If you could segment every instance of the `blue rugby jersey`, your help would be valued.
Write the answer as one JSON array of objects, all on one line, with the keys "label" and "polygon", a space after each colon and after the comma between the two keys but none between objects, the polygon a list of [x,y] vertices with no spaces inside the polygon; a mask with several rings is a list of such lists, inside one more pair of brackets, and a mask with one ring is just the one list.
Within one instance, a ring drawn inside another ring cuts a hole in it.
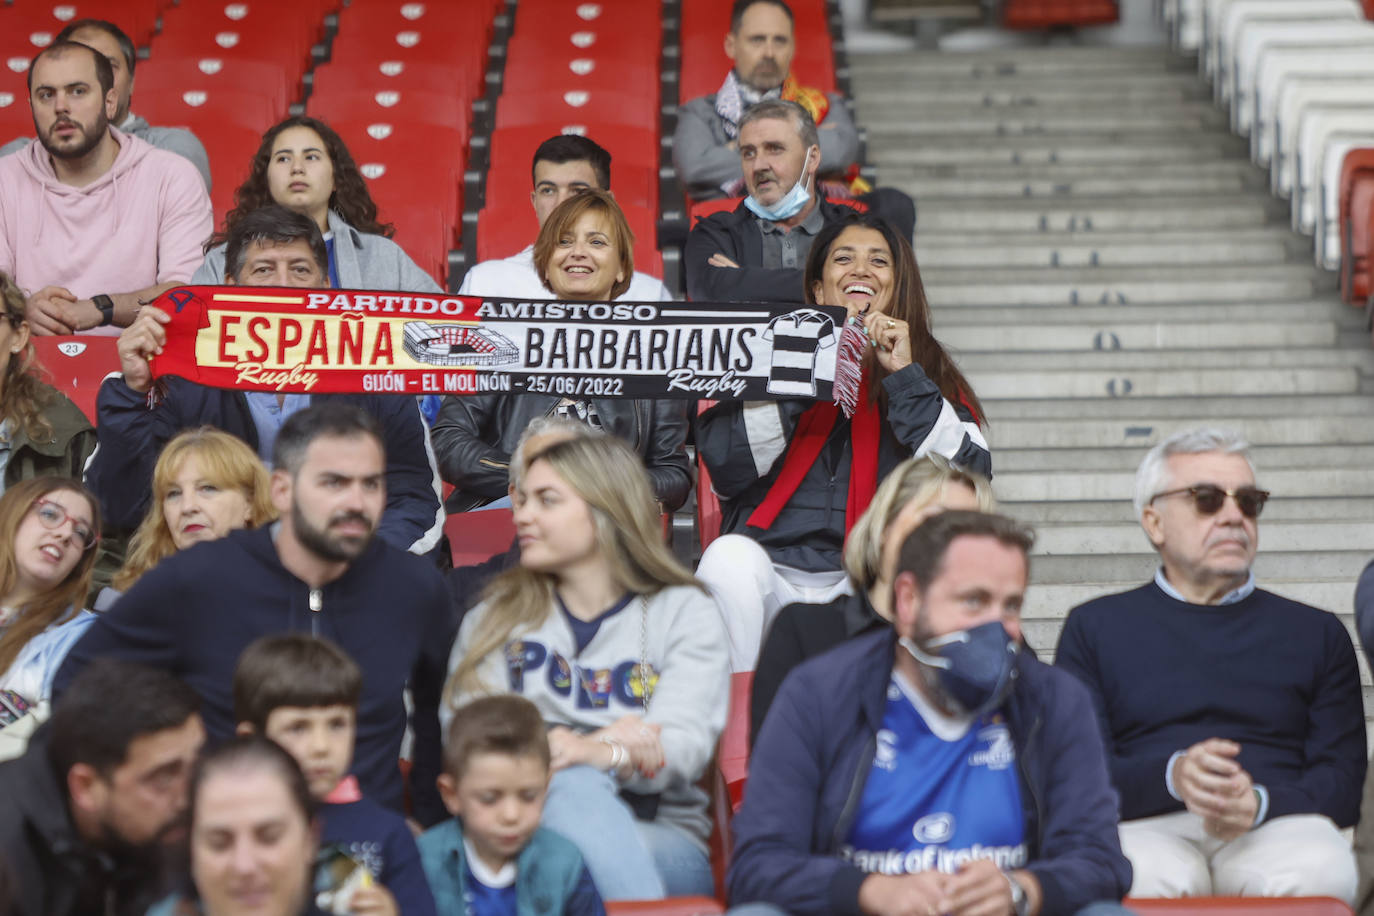
[{"label": "blue rugby jersey", "polygon": [[[934,870],[952,874],[971,860],[989,858],[1005,871],[1025,866],[1028,857],[1014,745],[1001,712],[992,712],[964,725],[941,721],[924,699],[894,672],[887,694],[887,703],[872,765],[850,834],[839,853],[863,872],[901,874]],[[926,718],[937,719],[934,731]]]}]

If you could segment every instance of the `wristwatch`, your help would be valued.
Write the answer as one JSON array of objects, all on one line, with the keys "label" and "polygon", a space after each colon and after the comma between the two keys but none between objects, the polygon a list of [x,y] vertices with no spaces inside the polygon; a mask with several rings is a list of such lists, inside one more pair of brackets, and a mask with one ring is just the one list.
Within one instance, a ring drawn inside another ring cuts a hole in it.
[{"label": "wristwatch", "polygon": [[1012,909],[1015,916],[1028,916],[1030,901],[1024,889],[1017,879],[1009,873],[1003,873],[1009,885],[1011,895]]},{"label": "wristwatch", "polygon": [[92,297],[92,301],[98,309],[101,315],[101,321],[99,326],[104,327],[113,324],[115,306],[110,296],[103,294],[97,294]]}]

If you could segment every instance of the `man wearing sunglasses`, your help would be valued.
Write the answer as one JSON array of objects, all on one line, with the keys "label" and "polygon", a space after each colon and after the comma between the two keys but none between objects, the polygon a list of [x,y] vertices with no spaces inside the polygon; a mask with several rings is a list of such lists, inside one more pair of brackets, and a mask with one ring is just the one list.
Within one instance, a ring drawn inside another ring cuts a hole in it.
[{"label": "man wearing sunglasses", "polygon": [[1055,662],[1083,680],[1093,697],[1121,804],[1121,843],[1134,868],[1133,897],[1174,897],[1187,895],[1332,896],[1351,902],[1357,878],[1350,843],[1338,831],[1356,822],[1366,764],[1365,730],[1359,676],[1351,639],[1336,616],[1257,588],[1251,568],[1258,544],[1258,518],[1269,494],[1257,488],[1245,441],[1230,431],[1203,427],[1174,434],[1148,452],[1137,473],[1134,505],[1140,523],[1161,561],[1153,581],[1137,589],[1087,602],[1071,611],[1061,636]]}]

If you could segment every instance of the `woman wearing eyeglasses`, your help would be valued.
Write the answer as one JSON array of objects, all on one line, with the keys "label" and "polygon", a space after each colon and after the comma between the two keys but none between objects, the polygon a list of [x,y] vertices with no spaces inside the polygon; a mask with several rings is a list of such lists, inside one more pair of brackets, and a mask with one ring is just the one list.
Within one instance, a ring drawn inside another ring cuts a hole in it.
[{"label": "woman wearing eyeglasses", "polygon": [[9,725],[49,698],[52,680],[67,652],[95,618],[83,608],[98,550],[99,512],[95,498],[74,479],[41,476],[9,487],[0,499],[0,566],[0,686],[0,723]]},{"label": "woman wearing eyeglasses", "polygon": [[95,449],[96,434],[87,418],[62,394],[40,379],[28,324],[24,317],[25,296],[8,275],[0,271],[0,492],[21,480],[41,476],[80,477],[86,460]]}]

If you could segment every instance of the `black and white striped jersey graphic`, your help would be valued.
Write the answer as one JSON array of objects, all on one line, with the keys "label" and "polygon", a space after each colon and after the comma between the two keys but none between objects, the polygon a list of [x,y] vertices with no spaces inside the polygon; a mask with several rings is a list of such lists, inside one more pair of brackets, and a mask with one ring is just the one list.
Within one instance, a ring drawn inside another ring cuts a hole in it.
[{"label": "black and white striped jersey graphic", "polygon": [[799,309],[773,319],[762,337],[772,340],[772,358],[767,391],[772,394],[816,397],[817,391],[815,372],[816,357],[820,350],[834,345],[835,324],[832,318],[814,309]]}]

